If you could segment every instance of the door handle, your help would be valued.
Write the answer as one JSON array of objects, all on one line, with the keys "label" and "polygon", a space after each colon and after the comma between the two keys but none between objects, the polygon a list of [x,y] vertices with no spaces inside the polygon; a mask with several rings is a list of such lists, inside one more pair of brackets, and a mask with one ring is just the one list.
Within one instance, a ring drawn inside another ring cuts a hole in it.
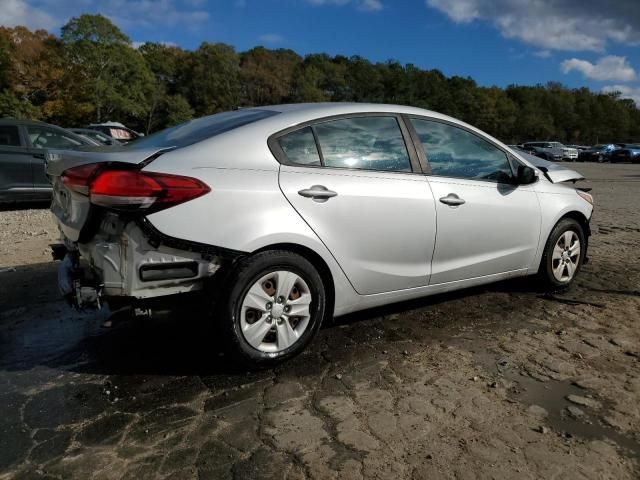
[{"label": "door handle", "polygon": [[440,202],[451,206],[459,206],[467,202],[464,200],[457,195],[453,193],[451,193],[446,196],[439,199]]},{"label": "door handle", "polygon": [[43,153],[34,153],[32,154],[33,158],[40,159],[44,160],[45,158],[45,154]]},{"label": "door handle", "polygon": [[320,203],[324,203],[329,199],[338,195],[337,192],[329,190],[323,185],[313,185],[312,187],[298,191],[298,194],[302,196],[307,198],[311,198],[315,201]]}]

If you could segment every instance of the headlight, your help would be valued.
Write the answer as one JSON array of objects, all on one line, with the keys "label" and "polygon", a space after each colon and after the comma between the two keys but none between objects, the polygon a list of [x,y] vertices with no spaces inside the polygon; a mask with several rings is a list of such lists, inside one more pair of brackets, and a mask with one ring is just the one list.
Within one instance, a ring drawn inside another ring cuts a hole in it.
[{"label": "headlight", "polygon": [[593,205],[594,201],[593,196],[590,194],[581,190],[577,189],[576,190],[577,194],[583,198],[586,201],[592,205]]}]

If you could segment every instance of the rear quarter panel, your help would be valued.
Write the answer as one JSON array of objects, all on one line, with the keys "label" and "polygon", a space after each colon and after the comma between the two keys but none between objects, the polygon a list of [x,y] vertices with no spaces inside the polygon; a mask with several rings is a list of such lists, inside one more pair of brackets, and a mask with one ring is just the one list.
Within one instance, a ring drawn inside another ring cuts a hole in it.
[{"label": "rear quarter panel", "polygon": [[332,274],[335,290],[335,315],[341,315],[343,306],[357,303],[357,295],[341,269],[329,251],[288,202],[280,190],[278,183],[278,165],[272,170],[218,168],[195,162],[189,167],[171,159],[167,154],[167,158],[159,157],[164,162],[153,162],[147,169],[192,176],[201,180],[211,187],[211,193],[186,203],[151,215],[147,218],[160,232],[173,237],[249,253],[274,245],[284,243],[296,244],[311,249],[324,260]]}]

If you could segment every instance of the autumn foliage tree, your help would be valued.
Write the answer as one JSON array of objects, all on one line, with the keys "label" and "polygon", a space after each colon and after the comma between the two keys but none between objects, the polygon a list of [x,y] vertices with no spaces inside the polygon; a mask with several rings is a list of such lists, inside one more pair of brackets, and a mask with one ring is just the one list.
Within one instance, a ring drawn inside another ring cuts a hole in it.
[{"label": "autumn foliage tree", "polygon": [[412,64],[404,65],[392,60],[375,63],[359,56],[312,54],[303,57],[291,50],[258,47],[240,53],[227,44],[205,42],[193,51],[158,43],[145,43],[136,49],[125,34],[108,19],[100,15],[83,15],[72,19],[63,27],[59,38],[42,30],[33,32],[23,27],[0,28],[0,115],[39,119],[65,126],[79,126],[98,121],[113,120],[121,121],[140,131],[150,132],[200,116],[241,107],[295,102],[348,101],[405,104],[434,110],[460,118],[509,143],[531,140],[557,140],[569,143],[640,142],[640,111],[632,100],[621,98],[619,94],[593,92],[586,88],[570,89],[556,82],[536,86],[481,87],[473,79],[458,76],[448,77],[436,69],[422,69]]}]

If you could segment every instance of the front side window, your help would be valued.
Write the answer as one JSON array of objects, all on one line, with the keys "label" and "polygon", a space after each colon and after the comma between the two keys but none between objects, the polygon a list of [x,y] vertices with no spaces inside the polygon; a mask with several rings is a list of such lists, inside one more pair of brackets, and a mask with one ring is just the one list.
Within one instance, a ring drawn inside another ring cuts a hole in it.
[{"label": "front side window", "polygon": [[17,147],[21,146],[20,138],[17,126],[0,126],[0,146],[10,146]]},{"label": "front side window", "polygon": [[300,130],[295,131],[283,136],[278,139],[278,143],[285,154],[289,162],[299,165],[308,166],[320,166],[321,162],[316,145],[313,133],[311,127],[307,127]]},{"label": "front side window", "polygon": [[335,168],[346,168],[401,172],[411,172],[411,166],[409,157],[399,124],[395,117],[388,116],[347,118],[321,123],[314,126],[324,161],[324,166]]},{"label": "front side window", "polygon": [[80,145],[82,143],[65,135],[61,132],[46,128],[37,126],[27,126],[27,131],[32,145],[36,148],[72,148]]},{"label": "front side window", "polygon": [[508,183],[512,180],[512,172],[506,154],[495,146],[476,135],[463,129],[436,121],[412,119],[412,123],[424,148],[433,175],[440,176]]}]

